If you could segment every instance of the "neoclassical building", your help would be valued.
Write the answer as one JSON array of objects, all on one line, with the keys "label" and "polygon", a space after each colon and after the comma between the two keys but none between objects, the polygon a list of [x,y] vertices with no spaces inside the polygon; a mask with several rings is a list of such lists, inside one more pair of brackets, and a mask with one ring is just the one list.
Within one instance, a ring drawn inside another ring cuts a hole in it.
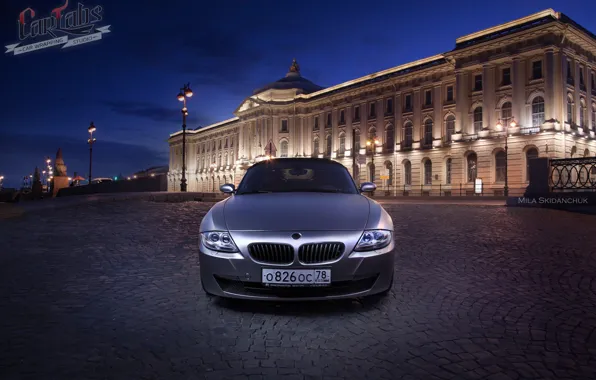
[{"label": "neoclassical building", "polygon": [[[234,112],[235,117],[203,128],[186,131],[188,191],[214,192],[224,183],[238,183],[249,166],[258,161],[278,157],[328,157],[345,165],[358,182],[374,181],[380,189],[398,195],[451,195],[472,193],[477,178],[482,179],[484,194],[503,194],[506,170],[511,195],[522,192],[527,184],[529,160],[534,157],[568,158],[596,155],[596,36],[563,14],[551,9],[459,38],[452,51],[392,68],[324,89],[303,77],[295,60],[285,77],[255,91]],[[170,135],[169,191],[179,191],[182,165],[182,131]]]}]

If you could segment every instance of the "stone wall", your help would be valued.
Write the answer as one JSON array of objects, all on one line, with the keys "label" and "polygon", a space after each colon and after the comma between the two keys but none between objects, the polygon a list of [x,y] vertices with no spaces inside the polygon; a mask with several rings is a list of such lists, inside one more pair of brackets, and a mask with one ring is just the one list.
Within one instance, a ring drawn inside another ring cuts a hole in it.
[{"label": "stone wall", "polygon": [[146,192],[167,191],[167,178],[164,174],[160,176],[139,178],[130,180],[125,180],[110,182],[105,182],[83,186],[70,187],[61,189],[58,194],[58,197],[61,197],[75,195],[82,195],[100,193],[138,192]]}]

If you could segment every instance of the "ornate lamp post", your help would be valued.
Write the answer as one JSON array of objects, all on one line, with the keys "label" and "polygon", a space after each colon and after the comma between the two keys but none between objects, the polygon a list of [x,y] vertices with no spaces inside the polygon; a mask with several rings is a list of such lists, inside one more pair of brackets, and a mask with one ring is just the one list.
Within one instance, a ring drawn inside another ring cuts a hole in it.
[{"label": "ornate lamp post", "polygon": [[193,93],[189,86],[191,84],[185,84],[181,90],[177,97],[179,101],[183,102],[183,106],[181,110],[182,114],[182,127],[183,131],[182,138],[182,175],[180,187],[181,192],[187,192],[186,167],[186,117],[188,114],[188,110],[186,104],[186,98],[192,97]]},{"label": "ornate lamp post", "polygon": [[[375,135],[371,135],[371,136],[366,142],[367,147],[371,147],[371,163],[374,168],[374,158],[376,151],[376,147],[381,145],[379,144],[381,144],[379,140]],[[374,172],[372,172],[371,175],[371,182],[375,183],[374,182]]]},{"label": "ornate lamp post", "polygon": [[504,178],[505,182],[504,187],[504,196],[508,196],[509,191],[508,182],[508,138],[509,134],[508,129],[510,127],[514,129],[517,125],[513,117],[508,125],[506,122],[504,126],[500,120],[497,124],[497,130],[502,130],[504,127],[505,133],[505,163]]},{"label": "ornate lamp post", "polygon": [[96,127],[95,127],[93,122],[91,122],[89,128],[88,126],[89,137],[88,142],[90,151],[90,155],[88,181],[89,185],[91,184],[92,178],[92,149],[93,145],[96,140],[97,139],[93,137],[93,133],[96,131]]}]

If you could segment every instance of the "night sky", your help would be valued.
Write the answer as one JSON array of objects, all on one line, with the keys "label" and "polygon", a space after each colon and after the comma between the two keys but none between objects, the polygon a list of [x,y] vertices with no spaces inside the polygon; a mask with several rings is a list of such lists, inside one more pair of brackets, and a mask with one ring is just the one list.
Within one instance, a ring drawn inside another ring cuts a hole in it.
[{"label": "night sky", "polygon": [[[231,118],[234,110],[254,89],[285,76],[293,57],[298,60],[303,76],[325,87],[452,49],[458,37],[540,11],[549,7],[566,14],[590,30],[596,33],[596,2],[569,0],[548,3],[540,0],[478,2],[474,1],[449,2],[432,0],[411,2],[323,1],[133,1],[90,0],[81,2],[87,7],[102,5],[104,19],[97,26],[112,25],[102,40],[66,49],[56,46],[21,55],[3,54],[0,58],[2,103],[0,117],[0,175],[4,175],[6,186],[20,186],[22,177],[33,172],[35,166],[43,166],[44,156],[55,156],[58,147],[62,147],[69,176],[76,172],[85,176],[88,170],[87,128],[92,120],[97,126],[93,177],[112,177],[120,173],[127,175],[151,166],[168,164],[167,136],[181,128],[181,118],[176,94],[184,83],[190,82],[195,95],[189,102],[189,129]],[[3,0],[0,6],[0,35],[3,45],[18,43],[18,14],[27,7],[34,8],[37,18],[47,17],[52,9],[64,4],[64,0]],[[71,0],[67,12],[77,7]]]}]

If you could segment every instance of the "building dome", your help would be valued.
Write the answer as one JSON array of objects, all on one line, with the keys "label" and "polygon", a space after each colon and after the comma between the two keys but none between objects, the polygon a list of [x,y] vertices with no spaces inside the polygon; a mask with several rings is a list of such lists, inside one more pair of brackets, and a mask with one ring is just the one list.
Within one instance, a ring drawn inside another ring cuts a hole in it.
[{"label": "building dome", "polygon": [[317,85],[307,79],[302,77],[300,73],[300,68],[295,58],[286,76],[276,81],[254,91],[254,95],[270,90],[288,90],[295,89],[297,94],[307,94],[318,91],[323,89],[323,87]]}]

